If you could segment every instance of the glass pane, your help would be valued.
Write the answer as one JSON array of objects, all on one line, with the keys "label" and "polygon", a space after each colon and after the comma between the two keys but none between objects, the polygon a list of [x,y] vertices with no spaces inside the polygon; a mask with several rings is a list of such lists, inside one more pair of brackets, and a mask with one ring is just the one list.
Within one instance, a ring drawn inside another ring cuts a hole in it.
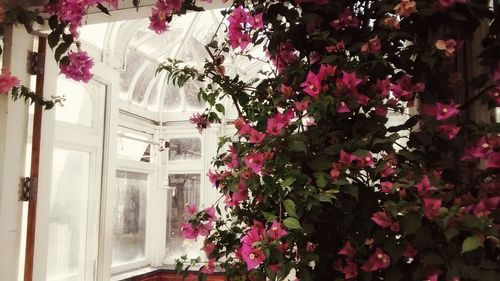
[{"label": "glass pane", "polygon": [[147,89],[155,74],[157,67],[157,65],[150,62],[148,62],[145,67],[140,74],[140,75],[135,84],[132,96],[132,101],[133,101],[137,103],[142,103],[146,94]]},{"label": "glass pane", "polygon": [[169,160],[180,160],[197,159],[201,159],[201,140],[198,138],[176,138],[174,139],[170,139],[169,144]]},{"label": "glass pane", "polygon": [[148,174],[121,170],[117,170],[116,177],[116,198],[115,205],[114,228],[113,236],[114,240],[112,260],[112,265],[114,266],[141,260],[145,258],[145,236],[147,195],[148,179]]},{"label": "glass pane", "polygon": [[146,60],[145,56],[141,55],[136,51],[130,48],[127,52],[126,60],[125,69],[120,75],[120,98],[124,99],[128,99],[128,92],[131,82],[139,69]]},{"label": "glass pane", "polygon": [[81,39],[100,49],[103,49],[104,45],[104,41],[106,34],[108,26],[108,23],[99,23],[101,24],[96,24],[86,25],[80,28],[80,39]]},{"label": "glass pane", "polygon": [[151,162],[150,155],[150,150],[151,146],[150,141],[152,140],[152,136],[149,136],[141,134],[137,134],[130,132],[118,131],[117,152],[117,157],[123,159],[144,162]]},{"label": "glass pane", "polygon": [[186,254],[190,257],[203,256],[199,253],[202,246],[202,239],[198,239],[198,241],[190,240],[184,240],[182,236],[181,225],[188,219],[188,215],[185,212],[186,203],[196,203],[199,207],[200,199],[200,174],[169,174],[168,179],[170,188],[168,192],[167,211],[167,220],[166,255],[167,259],[174,259]]},{"label": "glass pane", "polygon": [[68,97],[64,102],[64,106],[55,106],[56,111],[55,116],[56,120],[78,125],[88,127],[92,127],[92,121],[93,107],[92,100],[90,96],[91,94],[85,83],[79,83],[59,76],[57,79],[57,89],[58,95]]},{"label": "glass pane", "polygon": [[193,82],[185,85],[184,88],[186,103],[186,108],[188,111],[197,110],[203,107],[203,102],[199,101],[198,98],[199,89],[202,87],[202,84],[198,82]]},{"label": "glass pane", "polygon": [[174,85],[168,84],[165,89],[164,96],[164,111],[170,112],[181,111],[182,111],[182,98],[180,93],[180,89]]},{"label": "glass pane", "polygon": [[49,227],[47,280],[67,281],[80,280],[84,280],[85,257],[87,221],[90,153],[79,151],[55,148],[53,154],[52,194],[51,192]]}]

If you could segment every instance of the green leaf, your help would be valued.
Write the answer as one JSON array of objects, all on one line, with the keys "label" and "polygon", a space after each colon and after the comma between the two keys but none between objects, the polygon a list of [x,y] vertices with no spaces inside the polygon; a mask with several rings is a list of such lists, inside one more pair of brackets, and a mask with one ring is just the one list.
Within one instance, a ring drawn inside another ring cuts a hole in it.
[{"label": "green leaf", "polygon": [[71,45],[71,43],[65,42],[63,42],[57,47],[55,51],[55,56],[54,54],[56,61],[58,61],[59,62],[63,54],[66,53]]},{"label": "green leaf", "polygon": [[292,185],[296,180],[296,178],[294,177],[288,177],[284,179],[281,185],[283,187],[288,187]]},{"label": "green leaf", "polygon": [[358,200],[359,187],[358,186],[350,185],[346,185],[341,187],[341,191],[352,196],[357,200]]},{"label": "green leaf", "polygon": [[47,36],[48,42],[49,45],[51,49],[52,49],[57,46],[57,45],[59,42],[61,34],[57,31],[53,31]]},{"label": "green leaf", "polygon": [[98,3],[97,8],[102,12],[108,15],[111,15],[109,11],[105,6],[100,3]]},{"label": "green leaf", "polygon": [[294,202],[290,199],[285,199],[287,200],[283,200],[283,205],[285,209],[289,216],[297,218],[296,210],[296,206]]},{"label": "green leaf", "polygon": [[216,104],[215,107],[217,111],[223,113],[223,114],[225,113],[225,109],[223,105],[221,104]]},{"label": "green leaf", "polygon": [[403,232],[406,235],[412,234],[416,232],[421,226],[421,217],[416,213],[412,212],[403,216],[399,221]]},{"label": "green leaf", "polygon": [[269,212],[262,212],[262,213],[264,217],[268,222],[272,222],[276,220],[277,218],[278,217],[274,214]]},{"label": "green leaf", "polygon": [[283,222],[284,226],[288,228],[289,229],[302,229],[300,224],[298,220],[297,219],[292,217],[287,217]]},{"label": "green leaf", "polygon": [[475,236],[469,236],[463,241],[462,248],[462,254],[476,249],[481,246],[482,246],[482,243],[480,239]]},{"label": "green leaf", "polygon": [[446,229],[446,232],[445,230],[444,234],[446,238],[448,242],[449,241],[458,235],[461,232],[456,228],[448,228],[450,229]]},{"label": "green leaf", "polygon": [[311,161],[307,164],[310,168],[316,171],[320,171],[330,169],[332,166],[332,162],[325,158],[321,157],[320,158],[316,158]]}]

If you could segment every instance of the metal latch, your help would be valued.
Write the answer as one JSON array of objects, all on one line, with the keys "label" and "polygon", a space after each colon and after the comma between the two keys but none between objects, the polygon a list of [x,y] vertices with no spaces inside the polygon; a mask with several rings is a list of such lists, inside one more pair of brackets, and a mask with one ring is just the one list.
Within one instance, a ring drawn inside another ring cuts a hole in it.
[{"label": "metal latch", "polygon": [[22,201],[29,201],[30,197],[31,182],[31,178],[29,177],[22,177],[20,178],[19,191],[19,200]]}]

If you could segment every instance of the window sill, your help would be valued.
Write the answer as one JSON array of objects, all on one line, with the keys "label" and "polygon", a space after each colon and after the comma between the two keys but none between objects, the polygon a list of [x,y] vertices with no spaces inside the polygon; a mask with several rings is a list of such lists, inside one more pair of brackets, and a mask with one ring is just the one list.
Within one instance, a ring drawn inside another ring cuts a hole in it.
[{"label": "window sill", "polygon": [[[161,267],[147,267],[136,270],[123,273],[116,275],[111,278],[112,281],[181,281],[183,276],[176,274],[172,266],[163,266]],[[208,281],[226,281],[225,275],[219,273],[208,276]],[[196,281],[197,277],[192,278],[186,278],[185,281]]]}]

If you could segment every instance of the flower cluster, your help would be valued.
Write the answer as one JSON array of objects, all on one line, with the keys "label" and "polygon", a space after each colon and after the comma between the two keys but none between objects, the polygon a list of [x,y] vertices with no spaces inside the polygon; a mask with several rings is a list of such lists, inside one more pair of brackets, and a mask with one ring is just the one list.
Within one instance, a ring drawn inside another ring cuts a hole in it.
[{"label": "flower cluster", "polygon": [[68,62],[61,62],[59,66],[60,68],[60,73],[65,75],[66,77],[74,80],[83,82],[87,83],[94,76],[90,71],[94,64],[93,59],[88,56],[87,52],[83,51],[78,51],[76,52],[70,51],[68,55]]},{"label": "flower cluster", "polygon": [[179,11],[184,1],[182,0],[157,0],[155,5],[152,9],[152,13],[150,17],[150,22],[149,29],[150,29],[159,34],[160,34],[168,30],[168,23],[175,12]]},{"label": "flower cluster", "polygon": [[232,48],[235,49],[240,48],[243,52],[252,40],[250,34],[252,30],[259,30],[263,28],[264,24],[262,16],[262,13],[252,15],[246,10],[241,6],[236,7],[228,18],[229,25],[227,34],[229,42]]},{"label": "flower cluster", "polygon": [[11,74],[9,70],[5,68],[2,68],[0,76],[0,95],[9,93],[12,89],[20,84],[20,82],[18,78],[12,75]]}]

